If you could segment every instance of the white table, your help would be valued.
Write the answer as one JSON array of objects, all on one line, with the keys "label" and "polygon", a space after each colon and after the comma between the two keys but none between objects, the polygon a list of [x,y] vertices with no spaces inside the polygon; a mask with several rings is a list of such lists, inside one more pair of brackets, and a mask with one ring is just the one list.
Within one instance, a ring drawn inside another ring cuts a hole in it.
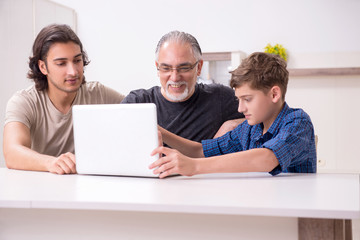
[{"label": "white table", "polygon": [[325,229],[331,231],[348,226],[344,220],[360,219],[359,174],[283,174],[273,177],[266,173],[226,174],[213,174],[190,177],[175,177],[164,179],[105,176],[71,175],[57,175],[49,173],[13,170],[0,168],[0,239],[154,239],[265,239],[298,239],[298,230],[300,240],[310,235],[330,234],[334,233],[324,233]]}]

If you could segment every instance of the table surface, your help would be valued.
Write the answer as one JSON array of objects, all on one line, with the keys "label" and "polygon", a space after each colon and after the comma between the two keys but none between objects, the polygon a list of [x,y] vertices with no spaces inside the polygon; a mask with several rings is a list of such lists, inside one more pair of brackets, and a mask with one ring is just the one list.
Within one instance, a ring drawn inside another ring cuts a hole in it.
[{"label": "table surface", "polygon": [[360,219],[360,174],[281,174],[275,177],[265,173],[208,174],[189,177],[178,176],[164,179],[110,176],[74,175],[59,175],[43,172],[12,170],[0,167],[0,208],[70,209],[103,210],[178,213],[226,214],[262,216],[324,218],[347,219]]}]

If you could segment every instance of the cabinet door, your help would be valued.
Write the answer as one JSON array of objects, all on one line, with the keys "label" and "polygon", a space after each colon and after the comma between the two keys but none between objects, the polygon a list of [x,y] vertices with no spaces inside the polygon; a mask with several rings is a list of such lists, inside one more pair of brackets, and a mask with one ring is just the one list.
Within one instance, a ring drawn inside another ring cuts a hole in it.
[{"label": "cabinet door", "polygon": [[[3,121],[7,101],[18,90],[26,88],[33,83],[25,77],[29,69],[28,64],[29,58],[33,42],[37,34],[43,27],[53,23],[59,23],[68,24],[76,33],[76,14],[74,10],[69,8],[47,0],[0,0],[0,54],[1,52],[0,65],[1,78],[0,85],[0,118]],[[2,147],[0,147],[0,167],[5,167]],[[0,127],[0,142],[3,142],[3,127]]]}]

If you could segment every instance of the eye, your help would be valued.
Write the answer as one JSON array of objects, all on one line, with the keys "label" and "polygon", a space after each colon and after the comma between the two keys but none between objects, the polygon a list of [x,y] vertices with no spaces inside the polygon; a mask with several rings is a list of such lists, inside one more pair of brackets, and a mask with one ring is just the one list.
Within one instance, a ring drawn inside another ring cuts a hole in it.
[{"label": "eye", "polygon": [[81,63],[82,61],[81,57],[80,59],[75,59],[74,62],[77,63]]},{"label": "eye", "polygon": [[64,62],[59,62],[55,64],[58,66],[65,66],[67,64]]},{"label": "eye", "polygon": [[159,69],[160,71],[167,72],[171,71],[171,68],[167,66],[160,66]]},{"label": "eye", "polygon": [[179,73],[187,72],[191,70],[191,66],[180,66],[182,67],[178,67],[177,70]]}]

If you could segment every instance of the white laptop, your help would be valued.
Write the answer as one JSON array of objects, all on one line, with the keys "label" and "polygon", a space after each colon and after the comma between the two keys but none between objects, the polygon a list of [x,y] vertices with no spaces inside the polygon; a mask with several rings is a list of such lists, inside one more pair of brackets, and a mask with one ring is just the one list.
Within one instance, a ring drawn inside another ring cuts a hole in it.
[{"label": "white laptop", "polygon": [[158,160],[158,155],[154,156],[149,155],[158,145],[157,121],[155,104],[147,103],[149,104],[112,104],[90,105],[79,105],[73,106],[73,124],[76,162],[76,169],[79,174],[114,175],[148,177],[156,177],[148,167],[153,161]]}]

